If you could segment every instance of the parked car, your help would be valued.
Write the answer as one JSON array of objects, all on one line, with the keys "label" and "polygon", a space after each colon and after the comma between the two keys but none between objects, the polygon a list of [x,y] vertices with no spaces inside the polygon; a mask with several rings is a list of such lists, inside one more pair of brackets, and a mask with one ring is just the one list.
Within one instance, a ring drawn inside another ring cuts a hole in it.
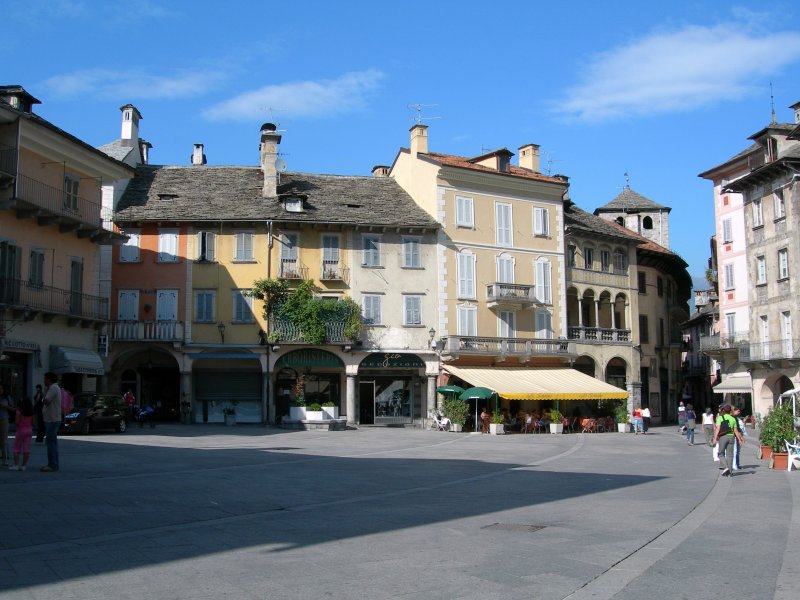
[{"label": "parked car", "polygon": [[73,432],[80,433],[85,435],[93,431],[102,430],[115,430],[122,433],[127,429],[128,419],[128,409],[121,395],[90,392],[84,392],[74,395],[72,411],[63,417],[62,432]]}]

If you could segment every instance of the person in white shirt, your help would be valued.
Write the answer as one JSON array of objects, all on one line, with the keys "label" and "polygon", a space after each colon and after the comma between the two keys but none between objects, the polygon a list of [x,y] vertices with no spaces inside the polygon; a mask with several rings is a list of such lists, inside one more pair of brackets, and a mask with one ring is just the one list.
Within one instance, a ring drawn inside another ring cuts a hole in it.
[{"label": "person in white shirt", "polygon": [[680,401],[677,411],[678,411],[678,420],[679,430],[683,431],[686,421],[686,409],[683,401]]},{"label": "person in white shirt", "polygon": [[706,440],[707,445],[712,448],[713,444],[713,440],[715,425],[715,418],[713,413],[711,407],[706,407],[705,411],[703,415],[703,420],[702,422]]},{"label": "person in white shirt", "polygon": [[643,429],[646,434],[650,428],[651,418],[651,412],[649,407],[644,407],[642,410],[643,425]]}]

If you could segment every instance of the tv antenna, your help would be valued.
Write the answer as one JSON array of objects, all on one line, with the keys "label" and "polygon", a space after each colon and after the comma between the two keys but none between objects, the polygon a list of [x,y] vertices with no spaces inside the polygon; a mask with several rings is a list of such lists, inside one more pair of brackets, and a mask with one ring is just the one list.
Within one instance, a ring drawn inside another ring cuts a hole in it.
[{"label": "tv antenna", "polygon": [[442,118],[438,116],[428,117],[423,117],[422,112],[425,108],[429,108],[434,107],[439,105],[435,104],[422,104],[419,103],[415,104],[408,104],[406,107],[417,112],[417,115],[414,119],[418,125],[422,124],[422,120],[430,120],[439,119]]},{"label": "tv antenna", "polygon": [[551,175],[553,168],[553,164],[557,162],[562,162],[562,161],[554,159],[552,153],[548,152],[545,153],[546,159],[546,175]]},{"label": "tv antenna", "polygon": [[622,189],[629,189],[630,187],[630,177],[628,172],[626,170],[623,175],[624,175],[625,181],[626,183],[624,188]]},{"label": "tv antenna", "polygon": [[770,87],[770,91],[771,113],[771,121],[772,125],[777,123],[776,119],[776,115],[774,105],[774,103],[773,86],[771,81],[769,85]]}]

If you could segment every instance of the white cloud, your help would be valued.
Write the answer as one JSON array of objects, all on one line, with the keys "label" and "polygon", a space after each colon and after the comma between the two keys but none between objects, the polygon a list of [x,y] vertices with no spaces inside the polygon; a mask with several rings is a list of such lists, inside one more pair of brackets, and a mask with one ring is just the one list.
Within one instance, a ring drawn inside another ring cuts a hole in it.
[{"label": "white cloud", "polygon": [[269,85],[250,91],[208,108],[204,113],[207,118],[213,120],[252,120],[265,117],[271,110],[283,117],[307,117],[324,116],[359,110],[365,106],[367,98],[378,86],[383,74],[377,70],[346,73],[337,79],[313,81],[304,81]]},{"label": "white cloud", "polygon": [[583,71],[580,83],[567,90],[564,98],[554,106],[554,111],[568,118],[589,122],[660,113],[685,111],[715,102],[722,98],[738,98],[763,88],[764,77],[777,73],[784,67],[800,59],[800,32],[773,33],[766,35],[749,31],[745,24],[724,24],[715,27],[691,26],[672,32],[659,32],[595,56]]},{"label": "white cloud", "polygon": [[226,78],[222,72],[210,70],[204,71],[179,71],[171,75],[156,75],[134,71],[116,71],[105,69],[89,69],[56,76],[46,79],[43,85],[53,95],[59,97],[73,97],[90,94],[103,98],[109,98],[130,101],[137,99],[171,99],[191,97],[203,94]]}]

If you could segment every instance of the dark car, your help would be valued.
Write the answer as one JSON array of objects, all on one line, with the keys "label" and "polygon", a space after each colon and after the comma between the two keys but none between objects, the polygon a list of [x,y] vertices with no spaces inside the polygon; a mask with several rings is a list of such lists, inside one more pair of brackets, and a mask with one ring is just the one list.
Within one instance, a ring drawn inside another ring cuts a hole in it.
[{"label": "dark car", "polygon": [[125,432],[128,422],[127,407],[121,395],[89,392],[85,392],[74,395],[72,410],[63,417],[62,432],[77,432],[85,435],[93,431],[102,430],[115,430],[119,432]]}]

